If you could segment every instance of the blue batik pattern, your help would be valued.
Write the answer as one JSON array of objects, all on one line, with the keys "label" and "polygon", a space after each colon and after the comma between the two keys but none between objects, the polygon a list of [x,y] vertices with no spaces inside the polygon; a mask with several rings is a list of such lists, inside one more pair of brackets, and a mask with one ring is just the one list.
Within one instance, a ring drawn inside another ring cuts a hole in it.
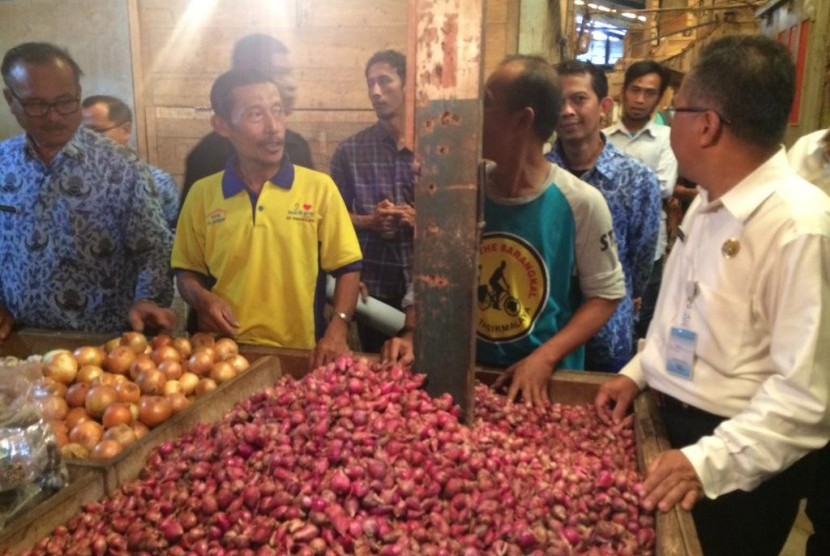
[{"label": "blue batik pattern", "polygon": [[25,134],[0,142],[0,301],[12,314],[18,324],[37,327],[106,332],[126,329],[128,308],[138,299],[150,299],[166,307],[172,302],[172,284],[169,268],[172,235],[166,225],[157,194],[146,165],[131,152],[80,126],[73,138],[48,165],[37,157]]},{"label": "blue batik pattern", "polygon": [[[635,314],[632,300],[641,297],[646,287],[653,264],[661,219],[661,205],[659,185],[656,174],[641,162],[624,154],[606,140],[605,146],[593,168],[577,176],[598,189],[604,196],[611,212],[619,259],[625,274],[626,294],[605,326],[586,345],[586,369],[611,372],[618,372],[635,353]],[[558,141],[547,155],[548,160],[562,167],[568,168],[560,145]]]}]

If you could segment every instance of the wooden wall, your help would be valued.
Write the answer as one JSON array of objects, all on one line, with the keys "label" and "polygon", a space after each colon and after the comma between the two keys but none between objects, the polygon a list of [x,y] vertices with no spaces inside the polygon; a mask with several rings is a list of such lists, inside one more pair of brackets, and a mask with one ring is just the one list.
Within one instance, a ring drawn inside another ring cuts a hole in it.
[{"label": "wooden wall", "polygon": [[[366,60],[377,50],[393,48],[406,53],[408,0],[228,0],[200,1],[198,13],[189,8],[198,3],[185,0],[142,0],[135,3],[133,39],[138,44],[140,64],[135,80],[142,84],[146,135],[146,149],[149,160],[181,179],[186,154],[210,128],[209,92],[213,79],[230,66],[230,54],[236,40],[252,32],[268,32],[283,41],[291,51],[298,91],[297,105],[288,122],[289,127],[303,135],[310,144],[316,169],[328,171],[331,156],[340,141],[376,121],[368,100],[363,72]],[[485,68],[488,72],[506,52],[515,51],[515,35],[506,29],[511,17],[510,0],[491,0],[488,4]]]},{"label": "wooden wall", "polygon": [[799,137],[816,130],[830,127],[830,1],[818,2],[810,0],[797,0],[788,4],[770,2],[759,11],[762,32],[789,46],[797,63],[797,73],[798,91],[785,142],[789,146]]},{"label": "wooden wall", "polygon": [[[133,88],[127,7],[126,0],[60,0],[0,0],[0,56],[4,55],[9,49],[24,42],[50,42],[68,49],[85,73],[81,82],[83,95],[100,94],[111,94],[132,102]],[[21,129],[9,110],[4,100],[0,100],[0,140],[22,133]]]},{"label": "wooden wall", "polygon": [[[136,108],[136,150],[152,163],[172,173],[181,182],[186,154],[210,128],[209,91],[214,79],[229,67],[232,48],[237,39],[254,32],[270,33],[281,40],[291,49],[299,98],[287,125],[308,139],[317,169],[328,171],[330,159],[339,141],[376,121],[368,99],[363,73],[366,60],[378,49],[394,48],[406,53],[409,0],[106,0],[0,0],[1,51],[28,40],[50,41],[69,48],[87,74],[82,81],[83,94],[115,94]],[[486,76],[505,54],[517,51],[520,7],[543,0],[486,0],[484,59]],[[0,115],[0,140],[21,131],[7,109]]]}]

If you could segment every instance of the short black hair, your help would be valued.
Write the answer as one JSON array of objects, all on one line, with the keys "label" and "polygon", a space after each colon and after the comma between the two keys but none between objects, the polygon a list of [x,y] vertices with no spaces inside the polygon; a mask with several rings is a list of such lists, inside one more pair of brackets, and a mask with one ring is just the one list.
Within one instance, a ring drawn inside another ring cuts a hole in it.
[{"label": "short black hair", "polygon": [[73,71],[75,78],[76,84],[80,86],[80,79],[83,73],[80,67],[71,56],[67,50],[50,43],[40,42],[26,42],[18,45],[8,50],[3,58],[0,72],[7,87],[10,86],[9,79],[12,68],[19,63],[40,65],[52,63],[58,60],[64,61]]},{"label": "short black hair", "polygon": [[669,85],[670,73],[666,67],[656,61],[650,60],[642,60],[634,63],[626,70],[624,78],[623,90],[627,89],[631,82],[639,78],[649,74],[656,73],[660,79],[659,93],[661,97]]},{"label": "short black hair", "polygon": [[535,135],[543,141],[550,138],[558,122],[562,104],[562,92],[555,73],[547,60],[541,56],[516,54],[508,56],[500,62],[500,66],[518,62],[522,65],[522,69],[508,88],[505,95],[508,108],[512,110],[520,110],[526,107],[532,108],[534,112],[534,120],[533,124]]},{"label": "short black hair", "polygon": [[729,124],[730,131],[736,138],[749,144],[767,148],[776,148],[784,137],[795,92],[795,68],[789,49],[776,41],[762,35],[733,35],[720,38],[706,45],[700,52],[686,79],[685,93],[696,103],[710,103]]},{"label": "short black hair", "polygon": [[599,67],[589,62],[577,60],[569,60],[557,64],[555,68],[559,76],[580,75],[586,74],[590,76],[592,88],[596,95],[601,100],[608,96],[609,87],[607,78],[604,71]]},{"label": "short black hair", "polygon": [[235,45],[232,55],[232,67],[235,69],[253,69],[264,73],[267,72],[271,65],[271,59],[274,54],[289,54],[289,50],[282,42],[270,35],[259,33],[254,33],[241,38]]},{"label": "short black hair", "polygon": [[132,111],[127,104],[117,97],[106,95],[92,95],[85,98],[82,103],[82,108],[89,108],[96,104],[102,103],[107,106],[108,114],[108,119],[116,125],[121,125],[127,122],[132,122],[133,118]]},{"label": "short black hair", "polygon": [[252,69],[243,70],[241,69],[231,69],[218,77],[215,81],[211,89],[210,95],[211,107],[215,114],[227,120],[230,119],[233,108],[234,99],[233,94],[234,89],[248,85],[263,83],[271,83],[278,86],[270,77],[263,73]]},{"label": "short black hair", "polygon": [[375,53],[370,57],[365,66],[364,75],[368,78],[368,73],[371,66],[378,63],[385,63],[394,68],[400,79],[402,84],[406,85],[406,57],[401,53],[391,49],[387,49]]}]

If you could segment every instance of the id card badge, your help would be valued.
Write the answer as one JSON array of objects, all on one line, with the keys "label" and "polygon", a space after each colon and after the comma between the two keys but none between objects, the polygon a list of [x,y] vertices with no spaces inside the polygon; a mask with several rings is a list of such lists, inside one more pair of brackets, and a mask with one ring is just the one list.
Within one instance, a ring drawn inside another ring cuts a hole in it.
[{"label": "id card badge", "polygon": [[667,371],[671,374],[691,381],[697,336],[695,332],[683,327],[672,327],[670,331],[667,349]]}]

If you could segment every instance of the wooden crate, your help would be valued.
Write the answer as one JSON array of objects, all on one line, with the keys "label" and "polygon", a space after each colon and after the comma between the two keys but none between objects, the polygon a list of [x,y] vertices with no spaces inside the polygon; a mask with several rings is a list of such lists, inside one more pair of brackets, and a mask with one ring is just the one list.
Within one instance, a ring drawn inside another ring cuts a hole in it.
[{"label": "wooden crate", "polygon": [[239,401],[243,400],[275,383],[283,375],[279,358],[271,356],[265,356],[257,359],[248,370],[211,392],[200,397],[189,407],[152,430],[140,440],[125,448],[123,452],[111,459],[103,462],[98,462],[83,460],[70,460],[67,464],[70,468],[78,467],[98,474],[102,482],[104,493],[109,494],[115,491],[121,484],[138,476],[144,465],[149,454],[162,443],[173,439],[190,430],[199,423],[212,423],[217,421]]},{"label": "wooden crate", "polygon": [[78,347],[90,345],[101,345],[117,335],[111,334],[101,334],[82,332],[35,329],[30,328],[13,331],[0,345],[0,355],[17,357],[22,359],[34,354],[42,354],[55,349],[68,349],[73,350]]},{"label": "wooden crate", "polygon": [[[241,345],[240,350],[253,365],[248,371],[202,398],[188,409],[152,431],[143,439],[108,462],[102,463],[81,462],[70,464],[78,475],[86,472],[95,484],[91,490],[95,497],[87,496],[79,503],[72,502],[66,505],[54,501],[61,494],[61,500],[67,499],[63,491],[36,509],[36,515],[43,515],[46,525],[40,526],[24,540],[8,546],[0,541],[0,550],[21,550],[31,546],[54,527],[63,523],[77,511],[84,502],[100,498],[111,492],[121,484],[138,476],[150,452],[161,443],[176,437],[199,423],[209,423],[217,420],[238,401],[271,384],[284,374],[299,380],[308,372],[309,351],[303,350]],[[702,554],[691,515],[676,508],[666,514],[657,514],[657,556],[698,556]],[[638,464],[644,470],[660,451],[668,449],[669,445],[657,407],[650,392],[644,392],[635,401],[635,433],[637,438]],[[608,374],[582,371],[556,371],[551,382],[551,394],[554,401],[566,404],[583,404],[592,402],[601,383],[609,378]],[[20,345],[38,346],[40,352],[59,347],[74,347],[91,343],[79,335],[61,334],[55,337],[62,345],[48,344],[41,334],[24,334]],[[486,384],[492,384],[501,373],[493,369],[477,369],[476,378]],[[371,359],[377,357],[369,354],[357,354]],[[75,344],[68,344],[74,340],[85,340]],[[36,521],[33,516],[29,523]]]}]

